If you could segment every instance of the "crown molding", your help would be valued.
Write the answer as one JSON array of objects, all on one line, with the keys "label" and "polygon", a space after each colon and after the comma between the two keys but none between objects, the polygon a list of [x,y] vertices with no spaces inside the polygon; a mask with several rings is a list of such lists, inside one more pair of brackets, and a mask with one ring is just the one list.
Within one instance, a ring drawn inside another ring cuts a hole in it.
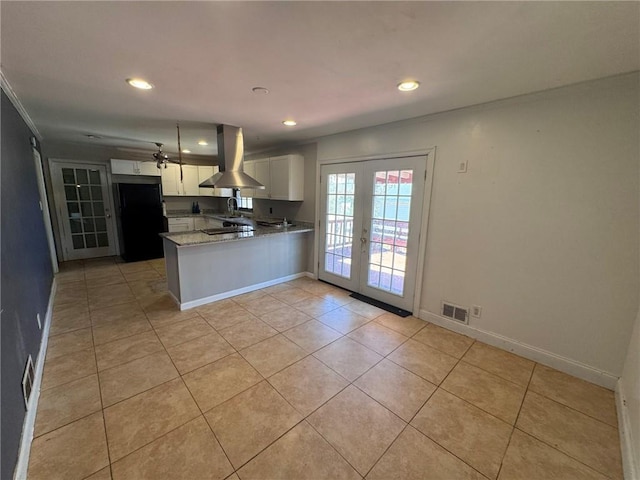
[{"label": "crown molding", "polygon": [[27,125],[39,141],[42,141],[43,137],[38,130],[35,124],[24,107],[15,93],[1,69],[0,70],[0,85],[2,89],[7,95],[11,102]]}]

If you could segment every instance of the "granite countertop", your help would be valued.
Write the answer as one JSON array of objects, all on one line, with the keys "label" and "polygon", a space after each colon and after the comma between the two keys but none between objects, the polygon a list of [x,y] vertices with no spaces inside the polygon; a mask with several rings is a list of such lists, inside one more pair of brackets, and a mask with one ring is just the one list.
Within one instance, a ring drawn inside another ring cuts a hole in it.
[{"label": "granite countertop", "polygon": [[229,242],[261,237],[272,235],[300,233],[313,231],[315,226],[311,223],[295,221],[293,226],[281,227],[272,226],[268,227],[264,226],[254,226],[252,231],[243,231],[213,235],[209,235],[200,231],[161,233],[160,235],[180,247],[185,246],[194,246],[198,245]]}]

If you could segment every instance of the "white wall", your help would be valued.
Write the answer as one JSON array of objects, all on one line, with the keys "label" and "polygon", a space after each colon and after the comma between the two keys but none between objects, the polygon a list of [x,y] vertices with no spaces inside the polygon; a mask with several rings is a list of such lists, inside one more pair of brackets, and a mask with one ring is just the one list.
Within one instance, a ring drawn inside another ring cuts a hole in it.
[{"label": "white wall", "polygon": [[[470,320],[470,327],[540,350],[584,366],[596,374],[606,372],[611,380],[622,373],[626,349],[638,308],[639,138],[639,76],[635,73],[396,123],[325,137],[318,141],[318,161],[436,148],[435,166],[421,306],[425,314],[438,314],[443,298],[461,305],[481,305],[483,318]],[[467,174],[455,173],[460,160],[469,160]]]}]

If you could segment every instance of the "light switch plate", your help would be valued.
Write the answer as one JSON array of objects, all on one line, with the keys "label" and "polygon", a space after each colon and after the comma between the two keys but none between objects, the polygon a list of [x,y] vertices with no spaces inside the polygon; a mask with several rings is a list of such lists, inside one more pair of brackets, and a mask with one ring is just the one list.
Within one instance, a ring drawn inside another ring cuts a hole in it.
[{"label": "light switch plate", "polygon": [[468,161],[466,160],[459,162],[458,173],[466,173],[467,171]]}]

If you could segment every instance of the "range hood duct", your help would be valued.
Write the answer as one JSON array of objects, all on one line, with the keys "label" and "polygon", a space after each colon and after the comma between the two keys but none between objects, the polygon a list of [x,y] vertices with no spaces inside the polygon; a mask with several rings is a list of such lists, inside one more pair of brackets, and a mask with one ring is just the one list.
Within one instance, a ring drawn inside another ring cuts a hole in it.
[{"label": "range hood duct", "polygon": [[246,188],[263,189],[266,187],[248,175],[243,170],[243,162],[244,150],[242,128],[225,125],[217,125],[217,142],[219,166],[219,172],[199,184],[199,187],[206,188]]}]

